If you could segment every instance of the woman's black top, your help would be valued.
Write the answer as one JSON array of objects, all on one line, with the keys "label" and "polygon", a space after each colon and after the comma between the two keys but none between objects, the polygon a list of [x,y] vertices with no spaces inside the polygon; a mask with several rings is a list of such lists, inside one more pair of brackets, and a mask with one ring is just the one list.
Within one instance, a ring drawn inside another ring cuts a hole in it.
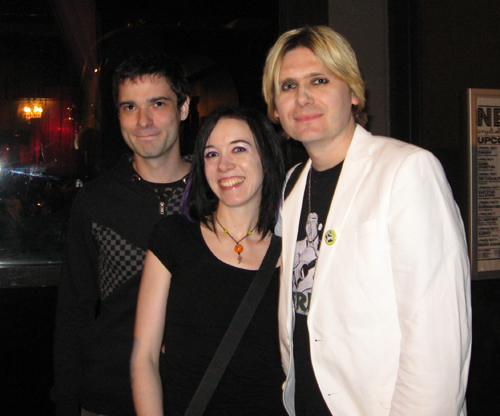
[{"label": "woman's black top", "polygon": [[[257,271],[242,269],[226,264],[214,256],[203,239],[199,224],[189,222],[179,214],[163,218],[154,229],[149,248],[165,266],[172,275],[167,307],[164,339],[165,353],[161,361],[165,414],[172,416],[183,415],[220,342]],[[280,361],[277,316],[279,281],[279,273],[277,268],[267,289],[250,323],[211,400],[204,415],[286,415],[281,399],[284,376]]]}]

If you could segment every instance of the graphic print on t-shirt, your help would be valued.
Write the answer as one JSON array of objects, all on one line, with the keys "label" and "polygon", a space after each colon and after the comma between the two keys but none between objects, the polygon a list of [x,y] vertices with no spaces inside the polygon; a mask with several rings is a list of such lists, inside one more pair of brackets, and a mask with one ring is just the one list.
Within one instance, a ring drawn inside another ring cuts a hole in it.
[{"label": "graphic print on t-shirt", "polygon": [[323,228],[323,224],[319,223],[319,219],[318,214],[312,212],[308,214],[305,228],[306,232],[306,237],[302,240],[297,241],[294,258],[293,275],[293,288],[295,309],[297,314],[307,315],[309,310],[309,304],[311,296],[316,265],[319,252],[320,232]]}]

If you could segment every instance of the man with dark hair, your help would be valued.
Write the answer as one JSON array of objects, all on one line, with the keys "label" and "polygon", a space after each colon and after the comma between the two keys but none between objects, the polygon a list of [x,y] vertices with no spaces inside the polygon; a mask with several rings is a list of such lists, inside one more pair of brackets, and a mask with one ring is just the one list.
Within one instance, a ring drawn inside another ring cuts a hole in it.
[{"label": "man with dark hair", "polygon": [[55,384],[53,393],[58,415],[134,415],[129,372],[130,355],[132,350],[136,303],[144,258],[150,233],[156,222],[164,216],[179,212],[186,177],[190,169],[190,163],[181,158],[179,142],[180,123],[187,118],[189,109],[188,83],[180,63],[165,54],[153,54],[133,56],[120,64],[114,72],[113,89],[123,138],[134,154],[128,155],[111,171],[86,185],[79,192],[74,204],[70,222],[58,298],[54,354],[55,366]]},{"label": "man with dark hair", "polygon": [[463,223],[441,165],[430,152],[407,143],[371,134],[363,128],[364,86],[353,49],[343,37],[327,27],[305,27],[284,33],[269,52],[264,72],[263,89],[270,119],[280,123],[288,136],[301,142],[311,158],[290,174],[281,219],[283,248],[279,316],[282,363],[287,376],[283,395],[286,408],[291,416],[466,416],[465,395],[471,351],[470,273]]}]

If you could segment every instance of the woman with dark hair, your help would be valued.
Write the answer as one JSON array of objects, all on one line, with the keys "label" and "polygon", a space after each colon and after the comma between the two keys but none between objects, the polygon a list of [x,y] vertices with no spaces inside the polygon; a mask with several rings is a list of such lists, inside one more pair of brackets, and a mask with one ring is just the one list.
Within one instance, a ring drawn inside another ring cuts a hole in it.
[{"label": "woman with dark hair", "polygon": [[[131,369],[134,400],[138,415],[184,415],[189,404],[242,300],[253,281],[270,246],[280,204],[284,169],[278,137],[267,118],[252,110],[225,106],[212,113],[201,128],[196,143],[192,169],[183,202],[183,215],[171,216],[160,221],[153,232],[145,262],[138,302],[134,346]],[[273,263],[268,270],[272,277],[203,415],[285,415],[281,400],[281,387],[284,377],[280,362],[277,315],[279,266]]]}]

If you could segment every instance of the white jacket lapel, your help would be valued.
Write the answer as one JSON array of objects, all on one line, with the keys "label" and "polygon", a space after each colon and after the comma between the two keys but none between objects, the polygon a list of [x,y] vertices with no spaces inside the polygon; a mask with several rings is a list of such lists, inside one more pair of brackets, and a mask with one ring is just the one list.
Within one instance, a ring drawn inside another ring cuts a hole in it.
[{"label": "white jacket lapel", "polygon": [[[362,184],[371,162],[370,153],[370,142],[371,134],[358,125],[344,162],[323,232],[320,253],[316,267],[316,271],[314,281],[314,289],[312,295],[311,304],[314,304],[314,293],[321,292],[321,284],[325,277],[329,275],[328,270],[330,270],[332,261],[336,261],[333,252],[339,244],[342,244],[342,230],[346,229],[346,222],[349,218],[349,214],[352,210],[356,210],[356,196],[359,188]],[[324,239],[328,237],[328,242]],[[332,238],[336,241],[332,243]]]}]

